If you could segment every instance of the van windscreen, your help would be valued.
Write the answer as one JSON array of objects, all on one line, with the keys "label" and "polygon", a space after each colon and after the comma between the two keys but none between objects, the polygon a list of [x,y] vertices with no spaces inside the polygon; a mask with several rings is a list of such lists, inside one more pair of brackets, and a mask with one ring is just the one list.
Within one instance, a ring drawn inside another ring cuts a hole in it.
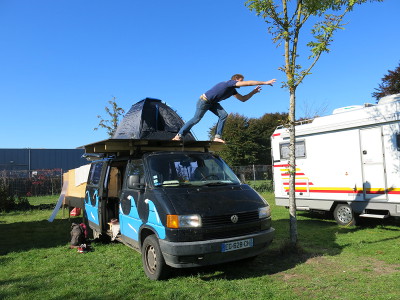
[{"label": "van windscreen", "polygon": [[240,184],[239,180],[233,172],[223,160],[208,153],[168,153],[162,154],[158,153],[147,156],[147,165],[150,170],[151,179],[154,186],[198,185],[213,185],[236,184]]}]

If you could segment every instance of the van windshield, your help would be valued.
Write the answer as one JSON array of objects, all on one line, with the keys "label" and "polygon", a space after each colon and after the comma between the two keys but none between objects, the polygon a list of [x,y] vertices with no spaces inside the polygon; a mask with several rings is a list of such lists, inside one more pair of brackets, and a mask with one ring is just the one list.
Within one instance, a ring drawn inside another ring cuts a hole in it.
[{"label": "van windshield", "polygon": [[162,154],[158,153],[156,154],[152,154],[147,157],[147,166],[149,167],[152,181],[155,187],[156,186],[198,185],[196,186],[207,185],[217,185],[240,184],[239,180],[233,172],[223,160],[208,153],[168,153]]}]

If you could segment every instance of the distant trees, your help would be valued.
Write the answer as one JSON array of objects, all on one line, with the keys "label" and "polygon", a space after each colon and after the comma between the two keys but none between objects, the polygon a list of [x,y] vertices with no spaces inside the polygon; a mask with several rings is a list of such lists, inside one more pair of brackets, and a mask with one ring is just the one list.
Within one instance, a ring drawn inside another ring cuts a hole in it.
[{"label": "distant trees", "polygon": [[[277,126],[287,123],[288,113],[267,113],[259,118],[249,118],[236,113],[229,115],[225,125],[223,138],[228,141],[224,150],[219,153],[222,158],[231,166],[235,166],[257,164],[262,164],[271,165],[271,150],[270,137]],[[215,131],[216,127],[215,125],[209,129],[209,135],[212,136]]]},{"label": "distant trees", "polygon": [[393,70],[394,71],[389,70],[388,73],[382,78],[382,82],[381,85],[380,83],[378,88],[375,88],[376,92],[372,93],[372,96],[376,99],[377,103],[379,99],[385,96],[400,93],[400,62],[398,67]]},{"label": "distant trees", "polygon": [[124,109],[120,108],[117,104],[116,101],[116,97],[113,97],[112,100],[108,101],[110,105],[110,107],[106,106],[105,109],[109,119],[105,119],[101,116],[99,115],[96,117],[100,119],[100,121],[98,125],[94,130],[98,130],[99,128],[103,128],[107,130],[107,135],[111,138],[115,132],[118,126],[120,119],[123,115],[125,113]]}]

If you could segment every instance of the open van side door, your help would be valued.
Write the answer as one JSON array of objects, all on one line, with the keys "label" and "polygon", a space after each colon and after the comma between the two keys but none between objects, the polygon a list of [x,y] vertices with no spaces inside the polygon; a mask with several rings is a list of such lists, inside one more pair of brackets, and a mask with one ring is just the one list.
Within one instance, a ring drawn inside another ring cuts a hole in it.
[{"label": "open van side door", "polygon": [[93,162],[90,169],[86,188],[85,197],[85,209],[86,217],[89,223],[89,226],[98,234],[102,232],[103,221],[101,215],[103,192],[103,185],[102,185],[106,171],[108,161],[99,161],[97,162]]}]

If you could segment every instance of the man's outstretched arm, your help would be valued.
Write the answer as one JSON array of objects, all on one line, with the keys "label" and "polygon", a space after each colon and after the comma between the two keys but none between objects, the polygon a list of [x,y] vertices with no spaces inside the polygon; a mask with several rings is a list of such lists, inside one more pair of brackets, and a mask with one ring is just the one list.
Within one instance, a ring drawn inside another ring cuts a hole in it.
[{"label": "man's outstretched arm", "polygon": [[234,95],[237,99],[243,102],[244,102],[250,99],[252,96],[261,91],[261,85],[271,85],[271,86],[275,83],[276,79],[273,79],[269,81],[238,81],[236,84],[236,86],[249,86],[257,85],[257,87],[247,95],[242,95],[238,93],[239,94]]},{"label": "man's outstretched arm", "polygon": [[256,81],[252,80],[248,81],[238,81],[236,82],[236,86],[240,87],[243,86],[249,86],[266,85],[270,85],[272,86],[276,81],[276,79],[271,79],[273,80],[265,81]]}]

